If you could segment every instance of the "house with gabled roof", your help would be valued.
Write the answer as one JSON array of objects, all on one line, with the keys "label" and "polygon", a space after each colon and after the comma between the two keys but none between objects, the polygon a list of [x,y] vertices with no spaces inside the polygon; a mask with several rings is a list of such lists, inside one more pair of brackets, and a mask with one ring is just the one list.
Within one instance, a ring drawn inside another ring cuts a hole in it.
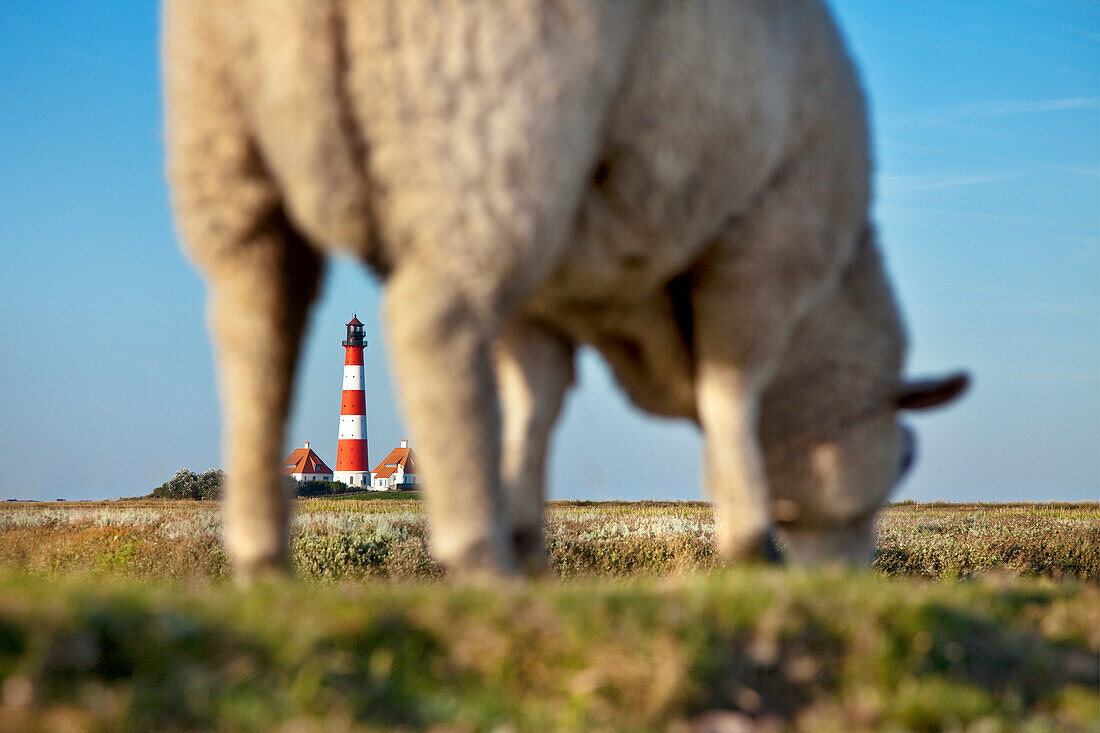
[{"label": "house with gabled roof", "polygon": [[371,471],[371,490],[394,490],[413,489],[419,482],[416,453],[408,446],[408,439],[401,439],[399,447],[391,451],[375,469]]},{"label": "house with gabled roof", "polygon": [[294,449],[284,461],[284,473],[299,482],[316,480],[333,481],[333,472],[310,447],[310,442],[306,441],[303,448]]}]

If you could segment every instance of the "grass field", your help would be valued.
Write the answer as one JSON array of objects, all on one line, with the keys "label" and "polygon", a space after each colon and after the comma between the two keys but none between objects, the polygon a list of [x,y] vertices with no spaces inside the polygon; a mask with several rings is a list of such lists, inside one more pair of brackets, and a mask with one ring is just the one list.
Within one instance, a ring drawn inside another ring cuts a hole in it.
[{"label": "grass field", "polygon": [[554,503],[548,512],[549,563],[560,578],[497,589],[452,588],[427,554],[421,503],[408,495],[299,500],[292,541],[297,580],[241,591],[228,584],[217,504],[176,501],[7,503],[0,510],[0,730],[195,730],[363,730],[450,725],[446,730],[919,730],[1100,730],[1100,504],[910,504],[891,507],[879,517],[876,559],[871,573],[717,567],[709,507],[700,503]]}]

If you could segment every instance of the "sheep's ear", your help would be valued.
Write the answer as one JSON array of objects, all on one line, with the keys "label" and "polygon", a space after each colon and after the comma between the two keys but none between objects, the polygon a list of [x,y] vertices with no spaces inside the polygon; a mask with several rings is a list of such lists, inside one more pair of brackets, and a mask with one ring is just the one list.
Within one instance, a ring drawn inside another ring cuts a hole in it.
[{"label": "sheep's ear", "polygon": [[955,400],[965,392],[969,385],[970,379],[968,374],[960,372],[941,379],[931,379],[902,382],[895,397],[895,405],[898,409],[911,410],[919,410],[933,408],[947,404]]}]

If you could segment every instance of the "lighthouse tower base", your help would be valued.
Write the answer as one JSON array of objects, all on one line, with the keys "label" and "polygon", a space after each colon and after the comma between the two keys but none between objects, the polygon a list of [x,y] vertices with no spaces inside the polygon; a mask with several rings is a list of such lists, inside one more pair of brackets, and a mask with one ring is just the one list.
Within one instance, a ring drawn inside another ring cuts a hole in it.
[{"label": "lighthouse tower base", "polygon": [[342,482],[351,487],[361,487],[367,489],[371,489],[371,478],[369,472],[357,471],[335,471],[333,475],[333,481]]}]

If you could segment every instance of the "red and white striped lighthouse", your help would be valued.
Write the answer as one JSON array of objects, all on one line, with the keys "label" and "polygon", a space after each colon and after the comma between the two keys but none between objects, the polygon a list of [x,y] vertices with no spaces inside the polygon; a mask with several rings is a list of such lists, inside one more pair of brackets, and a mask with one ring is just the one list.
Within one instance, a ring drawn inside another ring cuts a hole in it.
[{"label": "red and white striped lighthouse", "polygon": [[347,325],[346,340],[342,342],[345,349],[345,363],[343,373],[343,387],[337,457],[333,480],[342,482],[350,486],[369,487],[371,482],[368,455],[364,374],[364,348],[366,344],[363,325],[353,314],[353,318]]}]

